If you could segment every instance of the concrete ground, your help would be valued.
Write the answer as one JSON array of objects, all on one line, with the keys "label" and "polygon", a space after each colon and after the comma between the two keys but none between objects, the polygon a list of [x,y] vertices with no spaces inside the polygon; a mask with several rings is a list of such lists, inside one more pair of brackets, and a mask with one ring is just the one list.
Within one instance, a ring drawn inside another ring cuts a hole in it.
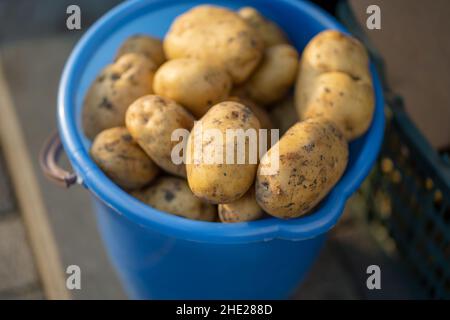
[{"label": "concrete ground", "polygon": [[[64,265],[77,264],[83,271],[83,290],[71,292],[75,299],[118,299],[126,297],[109,263],[98,234],[87,191],[79,187],[63,190],[49,183],[40,173],[36,159],[42,143],[56,125],[55,116],[57,86],[63,65],[74,45],[82,32],[56,31],[50,26],[41,32],[33,33],[33,28],[23,26],[16,35],[0,33],[0,37],[3,41],[0,50],[7,79],[33,161],[35,169]],[[382,10],[383,30],[368,33],[387,61],[392,86],[405,96],[410,113],[435,146],[446,146],[450,141],[448,121],[450,112],[447,86],[449,82],[448,54],[450,50],[448,21],[442,18],[443,12],[449,12],[450,2],[443,0],[436,0],[423,11],[423,1],[418,0],[412,1],[377,1],[353,0],[357,15],[363,20],[367,4],[378,3]],[[352,218],[346,219],[336,228],[308,278],[295,296],[302,299],[321,298],[400,298],[417,297],[415,291],[407,284],[411,279],[396,257],[388,257],[380,249],[358,217],[361,212],[347,214]],[[42,293],[33,263],[24,228],[14,204],[14,195],[7,196],[7,176],[0,174],[0,234],[0,298],[43,298]],[[391,281],[381,296],[365,289],[365,266],[376,262],[383,264]],[[2,204],[9,209],[7,214],[2,214]]]}]

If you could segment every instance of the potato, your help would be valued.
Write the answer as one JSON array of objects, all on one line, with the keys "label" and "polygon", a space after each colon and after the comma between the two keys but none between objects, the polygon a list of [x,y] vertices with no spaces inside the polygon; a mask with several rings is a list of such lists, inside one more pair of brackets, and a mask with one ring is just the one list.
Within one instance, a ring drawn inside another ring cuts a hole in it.
[{"label": "potato", "polygon": [[254,30],[237,13],[222,7],[207,5],[202,5],[196,7],[181,15],[173,22],[163,44],[166,55],[169,59],[184,58],[194,58],[206,61],[222,66],[228,71],[234,83],[241,83],[245,81],[255,69],[259,63],[263,55],[264,45],[262,40]]},{"label": "potato", "polygon": [[125,114],[128,107],[133,101],[142,96],[152,93],[152,87],[155,65],[148,59],[140,55],[134,54],[125,54],[118,59],[115,63],[104,68],[96,79],[91,85],[85,97],[83,107],[82,121],[85,135],[91,140],[100,132],[106,129],[119,126],[124,126]]},{"label": "potato", "polygon": [[340,128],[347,140],[351,140],[362,135],[370,126],[374,109],[374,93],[371,85],[360,80],[356,81],[345,73],[337,72],[329,72],[320,75],[316,78],[314,86],[309,94],[309,102],[300,110],[302,119],[307,119],[312,117],[323,116],[335,122]]},{"label": "potato", "polygon": [[367,82],[371,82],[371,76],[368,68],[369,62],[369,58],[366,49],[357,39],[335,30],[327,30],[320,33],[313,38],[304,49],[302,56],[302,68],[305,65],[319,73],[337,71],[346,73],[353,78],[363,80]]},{"label": "potato", "polygon": [[299,120],[295,106],[294,99],[292,95],[288,95],[282,100],[275,104],[268,114],[272,120],[273,118],[274,126],[280,130],[279,134],[281,138],[281,136],[292,126]]},{"label": "potato", "polygon": [[[268,130],[267,131],[265,148],[263,145],[258,145],[258,148],[264,148],[263,154],[270,148],[272,139],[272,131],[275,127],[267,111],[259,106],[255,103],[247,98],[242,98],[233,96],[228,98],[228,101],[233,101],[238,102],[246,106],[251,110],[258,120],[260,124],[260,128]],[[261,140],[258,141],[262,144]],[[258,134],[258,138],[260,137]]]},{"label": "potato", "polygon": [[256,220],[262,217],[264,213],[260,206],[257,204],[255,196],[255,190],[252,186],[247,193],[242,197],[235,201],[227,204],[219,204],[218,209],[219,217],[221,221],[226,223],[239,222],[243,222]]},{"label": "potato", "polygon": [[232,101],[240,103],[246,106],[251,109],[251,110],[257,118],[259,120],[261,129],[270,129],[274,128],[274,125],[267,111],[259,106],[255,103],[252,101],[248,99],[235,96],[232,96],[227,99],[227,101]]},{"label": "potato", "polygon": [[290,88],[294,83],[297,75],[298,63],[299,58],[296,49],[289,45],[283,44],[270,47],[265,52],[263,60],[261,64],[247,82],[243,86],[244,95],[249,97],[252,100],[264,106],[270,105],[284,97],[288,92]]},{"label": "potato", "polygon": [[155,181],[152,185],[142,190],[136,191],[130,194],[133,196],[156,209],[169,213],[190,219],[206,221],[215,221],[217,216],[217,211],[215,206],[203,202],[194,195],[189,188],[185,180],[180,178],[166,176],[162,176]]},{"label": "potato", "polygon": [[[262,158],[259,166],[255,186],[257,203],[268,213],[276,217],[288,219],[301,216],[309,211],[322,200],[341,177],[346,167],[348,159],[348,146],[342,133],[334,123],[324,118],[318,117],[299,122],[292,127],[285,133],[276,146],[272,147]],[[272,172],[262,172],[270,164],[275,165],[269,161],[271,157],[279,160],[279,169]]]},{"label": "potato", "polygon": [[375,102],[370,72],[368,55],[364,47],[358,40],[334,30],[329,30],[320,33],[310,41],[303,52],[295,92],[295,101],[297,112],[301,120],[321,115],[334,121],[340,126],[348,140],[352,140],[363,134],[368,128],[372,120]]},{"label": "potato", "polygon": [[280,44],[287,44],[288,40],[286,36],[282,30],[274,23],[263,16],[254,8],[250,7],[244,7],[239,10],[238,13],[258,34],[263,40],[266,48],[268,47]]},{"label": "potato", "polygon": [[[203,118],[194,125],[187,143],[187,161],[186,165],[188,185],[196,196],[210,203],[230,203],[244,195],[253,183],[257,167],[257,137],[260,124],[256,117],[249,108],[239,103],[230,101],[220,103],[214,106],[205,114]],[[230,129],[241,130],[248,133],[255,130],[253,139],[246,137],[238,143],[238,139],[232,139],[229,130],[227,139],[226,131]],[[252,155],[249,150],[251,145],[254,149]],[[234,147],[232,151],[227,145]],[[239,143],[241,150],[237,147]]]},{"label": "potato", "polygon": [[90,154],[94,161],[107,176],[122,188],[129,190],[140,188],[152,181],[156,176],[158,172],[158,168],[154,163],[145,153],[132,138],[128,131],[125,127],[115,127],[103,131],[97,135],[90,149]]},{"label": "potato", "polygon": [[130,53],[142,54],[152,61],[155,65],[155,69],[161,65],[166,60],[161,40],[150,36],[138,34],[130,37],[122,44],[118,50],[116,57],[116,60],[125,54]]},{"label": "potato", "polygon": [[224,100],[228,97],[232,84],[231,78],[222,67],[201,60],[184,58],[169,61],[162,65],[155,75],[153,87],[156,94],[172,99],[185,107],[195,116],[199,118],[205,114],[210,107]]},{"label": "potato", "polygon": [[159,167],[168,172],[178,176],[186,177],[185,163],[175,164],[171,156],[172,150],[179,142],[171,140],[172,133],[177,129],[185,129],[190,131],[194,122],[194,118],[191,114],[178,104],[170,99],[155,95],[147,95],[135,101],[128,109],[125,119],[126,125],[132,136],[142,148],[153,160]]}]

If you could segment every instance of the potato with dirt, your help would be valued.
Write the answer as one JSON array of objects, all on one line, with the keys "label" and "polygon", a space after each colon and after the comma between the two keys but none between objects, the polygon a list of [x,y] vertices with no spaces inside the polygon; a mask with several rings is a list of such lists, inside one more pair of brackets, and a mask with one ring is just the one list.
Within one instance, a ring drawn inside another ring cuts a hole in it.
[{"label": "potato with dirt", "polygon": [[306,107],[301,109],[301,118],[306,119],[314,117],[322,116],[334,121],[341,129],[346,139],[351,140],[364,134],[370,126],[374,109],[374,93],[371,85],[363,81],[354,81],[348,74],[340,72],[329,72],[319,75],[315,80],[315,86],[311,88],[309,95],[309,102]]},{"label": "potato with dirt", "polygon": [[153,183],[148,187],[142,190],[132,192],[131,195],[135,197],[139,200],[156,209],[179,216],[193,220],[208,221],[215,221],[217,217],[217,211],[216,206],[203,202],[194,195],[189,188],[186,181],[180,178],[167,176],[161,176]]},{"label": "potato with dirt", "polygon": [[245,195],[233,202],[225,204],[219,204],[218,208],[218,212],[219,216],[221,222],[227,223],[244,222],[252,221],[260,219],[264,214],[262,208],[257,204],[255,196],[255,190],[252,186]]},{"label": "potato with dirt", "polygon": [[260,123],[261,129],[271,129],[275,128],[275,127],[269,114],[265,109],[261,107],[257,104],[249,99],[235,96],[232,96],[227,99],[227,101],[232,101],[240,103],[246,106],[251,109],[251,110],[258,119]]},{"label": "potato with dirt", "polygon": [[224,67],[230,75],[235,84],[242,83],[251,75],[258,65],[263,55],[264,45],[263,41],[250,25],[235,12],[222,7],[209,5],[200,5],[177,17],[171,26],[163,42],[165,53],[168,59],[191,58],[202,60]]},{"label": "potato with dirt", "polygon": [[195,117],[200,118],[207,112],[210,107],[226,99],[228,96],[232,86],[232,81],[226,70],[219,66],[202,60],[185,58],[169,60],[159,68],[155,75],[153,87],[156,94],[169,98],[179,103],[191,112]]},{"label": "potato with dirt", "polygon": [[371,77],[369,69],[369,57],[367,51],[362,43],[355,38],[335,30],[326,30],[316,35],[307,45],[302,54],[302,59],[301,63],[302,67],[307,67],[319,74],[327,72],[344,72],[356,80],[359,79],[371,83]]},{"label": "potato with dirt", "polygon": [[143,55],[152,61],[155,65],[155,70],[162,64],[166,61],[162,43],[162,40],[146,35],[140,34],[136,34],[126,39],[119,48],[116,56],[116,60],[125,54],[130,53],[140,54]]},{"label": "potato with dirt", "polygon": [[[167,172],[182,177],[186,177],[186,170],[183,162],[176,163],[172,156],[172,150],[181,142],[177,141],[172,141],[172,135],[176,129],[183,129],[189,132],[193,126],[195,118],[186,110],[174,101],[170,99],[156,95],[148,95],[140,98],[131,104],[127,111],[125,120],[126,126],[133,137],[142,148],[158,166]],[[185,155],[178,155],[182,158]]]},{"label": "potato with dirt", "polygon": [[307,45],[302,55],[295,92],[295,104],[300,120],[304,120],[311,117],[320,116],[326,117],[338,124],[346,137],[350,141],[359,137],[368,129],[372,120],[375,107],[375,100],[369,65],[369,59],[366,49],[357,39],[334,30],[327,30],[316,35]]},{"label": "potato with dirt", "polygon": [[193,127],[187,143],[187,157],[186,162],[187,178],[189,186],[196,196],[210,203],[220,204],[233,202],[243,196],[253,183],[257,167],[258,157],[258,131],[260,127],[259,121],[249,108],[237,102],[227,101],[213,106]]},{"label": "potato with dirt", "polygon": [[288,44],[289,42],[284,32],[273,22],[265,18],[259,11],[252,7],[243,7],[237,12],[258,34],[263,40],[266,48],[276,45],[283,44]]},{"label": "potato with dirt", "polygon": [[296,124],[287,131],[276,145],[271,148],[263,157],[259,165],[255,186],[257,203],[269,214],[278,218],[287,219],[299,217],[307,213],[313,208],[325,197],[340,178],[344,172],[348,161],[348,146],[343,134],[334,123],[324,118],[312,118]]},{"label": "potato with dirt", "polygon": [[157,175],[159,170],[156,165],[139,146],[133,139],[125,127],[115,127],[103,131],[97,135],[90,149],[90,155],[94,161],[108,177],[121,187],[127,190],[131,190],[143,187],[152,181]]},{"label": "potato with dirt", "polygon": [[82,115],[82,123],[86,137],[92,140],[100,132],[106,129],[119,126],[124,126],[125,122],[125,113],[130,104],[138,98],[145,95],[152,93],[153,79],[155,66],[153,62],[141,55],[129,53],[122,56],[114,63],[107,66],[102,70],[90,87],[84,99]]},{"label": "potato with dirt", "polygon": [[239,88],[235,89],[238,95],[248,98],[263,106],[267,106],[282,99],[289,91],[296,79],[297,74],[299,57],[295,48],[286,44],[282,44],[266,48],[262,62],[248,80]]}]

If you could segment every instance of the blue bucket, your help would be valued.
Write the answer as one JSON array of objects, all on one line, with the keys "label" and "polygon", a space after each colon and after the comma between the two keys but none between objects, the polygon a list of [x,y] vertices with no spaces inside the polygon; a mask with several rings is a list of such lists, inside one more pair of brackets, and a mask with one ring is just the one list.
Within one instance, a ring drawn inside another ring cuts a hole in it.
[{"label": "blue bucket", "polygon": [[[117,48],[128,37],[136,33],[145,33],[163,38],[174,18],[202,1],[190,0],[157,0],[151,1],[137,0],[125,2],[109,12],[91,27],[77,45],[66,64],[59,87],[58,108],[59,131],[63,145],[76,174],[92,195],[99,228],[107,250],[126,290],[131,298],[184,299],[277,299],[288,298],[304,277],[320,251],[327,234],[340,217],[347,199],[359,186],[368,173],[376,158],[381,144],[384,128],[384,104],[381,84],[373,67],[372,72],[376,98],[375,116],[368,132],[350,145],[350,161],[343,177],[312,215],[292,220],[281,220],[272,218],[246,223],[227,224],[193,221],[159,211],[143,204],[126,193],[105,176],[88,155],[89,143],[83,135],[81,128],[81,111],[83,98],[90,84],[101,69],[112,61]],[[269,18],[275,21],[285,30],[296,47],[300,52],[314,35],[325,29],[345,30],[334,18],[310,3],[297,0],[279,0],[275,1],[253,0],[224,1],[209,1],[233,9],[245,6],[254,6]]]}]

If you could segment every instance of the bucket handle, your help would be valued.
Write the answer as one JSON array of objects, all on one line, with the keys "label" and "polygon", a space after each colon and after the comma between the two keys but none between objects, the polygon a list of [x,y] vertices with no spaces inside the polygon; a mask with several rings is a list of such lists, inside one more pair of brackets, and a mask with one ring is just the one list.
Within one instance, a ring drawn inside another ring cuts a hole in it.
[{"label": "bucket handle", "polygon": [[61,141],[57,130],[49,136],[42,147],[40,151],[39,158],[39,163],[42,171],[46,178],[57,185],[61,187],[69,188],[69,187],[78,182],[78,178],[74,172],[70,172],[62,168],[58,165],[58,161],[60,157],[61,153],[63,149]]}]

